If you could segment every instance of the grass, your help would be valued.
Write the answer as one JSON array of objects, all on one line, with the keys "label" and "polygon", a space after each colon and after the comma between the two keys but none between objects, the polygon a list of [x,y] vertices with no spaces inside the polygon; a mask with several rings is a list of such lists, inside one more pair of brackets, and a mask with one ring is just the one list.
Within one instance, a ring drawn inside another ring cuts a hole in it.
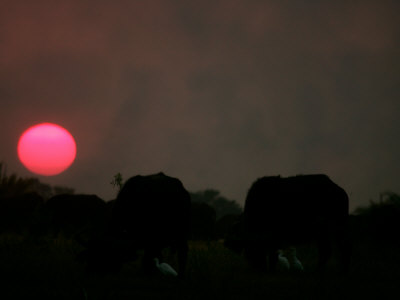
[{"label": "grass", "polygon": [[[0,299],[26,299],[30,298],[49,299],[94,299],[220,299],[224,298],[235,299],[384,299],[396,299],[400,261],[400,254],[397,248],[380,246],[373,243],[363,242],[355,245],[353,259],[349,274],[341,277],[335,269],[335,262],[331,262],[325,275],[321,276],[312,271],[315,265],[315,249],[308,247],[298,247],[298,256],[304,264],[306,271],[302,273],[284,273],[272,274],[258,273],[249,268],[244,258],[226,249],[219,242],[191,242],[186,278],[181,281],[160,276],[146,277],[140,274],[138,261],[126,264],[120,272],[115,274],[87,274],[84,270],[84,266],[75,261],[75,255],[81,248],[74,241],[63,238],[35,240],[20,236],[10,235],[0,237],[0,280],[1,284]],[[176,261],[171,259],[171,263],[176,269]]]}]

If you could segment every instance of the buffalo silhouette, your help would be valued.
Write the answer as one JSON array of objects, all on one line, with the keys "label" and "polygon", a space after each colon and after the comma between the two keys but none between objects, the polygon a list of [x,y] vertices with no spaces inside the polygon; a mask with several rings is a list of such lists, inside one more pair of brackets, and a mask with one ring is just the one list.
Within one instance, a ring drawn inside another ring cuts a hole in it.
[{"label": "buffalo silhouette", "polygon": [[[267,269],[268,263],[271,270],[275,270],[278,260],[278,249],[294,245],[311,242],[316,242],[319,252],[318,270],[323,270],[332,253],[333,244],[336,244],[340,258],[342,270],[347,271],[350,257],[350,248],[347,233],[347,225],[349,214],[349,201],[346,192],[332,181],[325,175],[300,175],[292,177],[283,178],[279,176],[262,177],[255,181],[248,192],[242,217],[236,225],[224,245],[236,251],[243,250],[250,264],[259,269],[263,270]],[[267,253],[269,260],[267,264]]]},{"label": "buffalo silhouette", "polygon": [[121,189],[114,204],[113,208],[111,224],[111,235],[114,239],[126,241],[129,249],[133,251],[143,249],[144,253],[142,263],[145,271],[151,271],[154,267],[154,258],[162,258],[161,252],[165,248],[170,247],[177,252],[178,260],[178,272],[179,276],[183,276],[186,264],[188,248],[187,241],[190,231],[191,200],[189,194],[182,184],[180,180],[161,173],[145,176],[135,176],[128,179]]},{"label": "buffalo silhouette", "polygon": [[44,213],[48,220],[49,230],[54,237],[61,233],[66,236],[73,237],[80,237],[92,235],[99,231],[104,231],[107,225],[107,218],[108,214],[106,202],[97,196],[96,195],[76,194],[60,194],[52,197],[46,201],[44,208]]}]

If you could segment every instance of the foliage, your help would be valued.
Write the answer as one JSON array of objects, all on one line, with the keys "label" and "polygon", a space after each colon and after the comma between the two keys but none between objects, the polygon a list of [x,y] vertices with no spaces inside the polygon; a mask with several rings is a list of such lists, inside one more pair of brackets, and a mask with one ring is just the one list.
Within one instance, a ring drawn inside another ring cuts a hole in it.
[{"label": "foliage", "polygon": [[15,174],[7,175],[6,165],[2,162],[0,162],[0,197],[4,198],[7,197],[17,196],[32,191],[32,187],[34,182],[34,178],[24,179],[19,177]]},{"label": "foliage", "polygon": [[370,201],[369,205],[365,207],[360,207],[355,210],[355,214],[351,219],[353,234],[356,238],[363,238],[372,239],[380,243],[400,244],[400,240],[397,236],[400,229],[400,196],[392,192],[385,192],[380,195],[379,201]]},{"label": "foliage", "polygon": [[359,207],[355,210],[355,214],[358,215],[371,215],[377,212],[378,211],[383,210],[387,208],[391,208],[396,210],[400,208],[400,195],[398,195],[392,192],[385,192],[380,194],[380,197],[378,202],[371,200],[369,206],[363,207]]},{"label": "foliage", "polygon": [[109,183],[114,187],[112,188],[118,187],[118,190],[122,190],[121,189],[123,185],[123,179],[122,174],[118,172],[118,173],[114,175],[113,180]]},{"label": "foliage", "polygon": [[15,174],[7,175],[6,165],[2,162],[0,162],[0,198],[4,198],[17,197],[23,195],[27,193],[35,193],[39,195],[44,199],[48,199],[53,196],[59,194],[74,194],[74,189],[60,186],[56,186],[52,187],[51,185],[43,183],[37,178],[33,177],[29,178],[21,178]]},{"label": "foliage", "polygon": [[242,209],[238,203],[233,200],[230,200],[220,195],[219,191],[212,189],[207,189],[207,190],[195,192],[196,193],[190,193],[191,195],[192,202],[203,202],[214,208],[216,212],[216,218],[217,220],[226,215],[235,214],[240,214],[242,211]]},{"label": "foliage", "polygon": [[190,193],[192,201],[192,238],[205,240],[216,239],[220,239],[225,237],[228,230],[242,212],[242,208],[234,201],[221,196],[219,191],[211,189],[207,189],[207,190]]},{"label": "foliage", "polygon": [[215,238],[215,233],[216,213],[214,209],[209,205],[203,202],[192,202],[191,209],[191,239],[198,240],[209,240]]}]

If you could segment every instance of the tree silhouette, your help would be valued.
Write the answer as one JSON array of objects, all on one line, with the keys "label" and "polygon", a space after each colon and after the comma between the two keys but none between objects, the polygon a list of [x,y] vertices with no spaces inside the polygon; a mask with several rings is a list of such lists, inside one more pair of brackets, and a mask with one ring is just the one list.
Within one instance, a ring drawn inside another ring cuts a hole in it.
[{"label": "tree silhouette", "polygon": [[50,198],[55,195],[62,194],[74,194],[74,189],[66,187],[58,186],[51,187],[51,185],[41,182],[38,178],[32,177],[26,178],[22,178],[13,173],[14,174],[9,175],[7,174],[6,165],[2,162],[0,162],[0,198],[6,198],[20,196],[29,193],[33,193],[37,194],[46,200]]},{"label": "tree silhouette", "polygon": [[192,202],[191,209],[191,238],[195,240],[212,240],[215,236],[216,211],[209,205],[203,202]]},{"label": "tree silhouette", "polygon": [[216,215],[217,220],[226,215],[233,214],[241,214],[242,210],[241,206],[236,202],[234,200],[230,200],[220,195],[219,191],[212,189],[207,189],[207,190],[195,192],[196,193],[190,193],[192,202],[202,202],[207,204],[215,209]]},{"label": "tree silhouette", "polygon": [[371,239],[382,243],[386,243],[400,245],[400,240],[397,236],[400,229],[400,195],[390,192],[385,192],[380,195],[379,201],[373,201],[371,200],[369,205],[364,207],[360,207],[355,210],[355,215],[352,221],[353,234],[358,238]]},{"label": "tree silhouette", "polygon": [[33,191],[32,187],[34,182],[33,178],[24,179],[19,177],[15,174],[7,175],[6,165],[2,162],[0,162],[0,196],[1,198],[17,196]]}]

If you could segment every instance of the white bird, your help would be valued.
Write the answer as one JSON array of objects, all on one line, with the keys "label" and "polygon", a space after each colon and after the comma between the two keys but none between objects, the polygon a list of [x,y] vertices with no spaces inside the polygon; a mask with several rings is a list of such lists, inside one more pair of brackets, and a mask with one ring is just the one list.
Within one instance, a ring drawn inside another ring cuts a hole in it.
[{"label": "white bird", "polygon": [[291,270],[298,271],[303,271],[304,269],[304,268],[301,262],[296,256],[296,248],[294,247],[290,247],[287,252],[288,262],[289,260]]},{"label": "white bird", "polygon": [[285,257],[283,256],[283,252],[282,250],[278,250],[278,262],[277,266],[278,270],[282,271],[286,271],[290,269],[290,267],[289,260]]},{"label": "white bird", "polygon": [[178,274],[169,264],[165,263],[159,263],[159,259],[158,258],[154,258],[154,261],[157,268],[160,272],[162,274],[166,276],[172,276],[176,277]]}]

